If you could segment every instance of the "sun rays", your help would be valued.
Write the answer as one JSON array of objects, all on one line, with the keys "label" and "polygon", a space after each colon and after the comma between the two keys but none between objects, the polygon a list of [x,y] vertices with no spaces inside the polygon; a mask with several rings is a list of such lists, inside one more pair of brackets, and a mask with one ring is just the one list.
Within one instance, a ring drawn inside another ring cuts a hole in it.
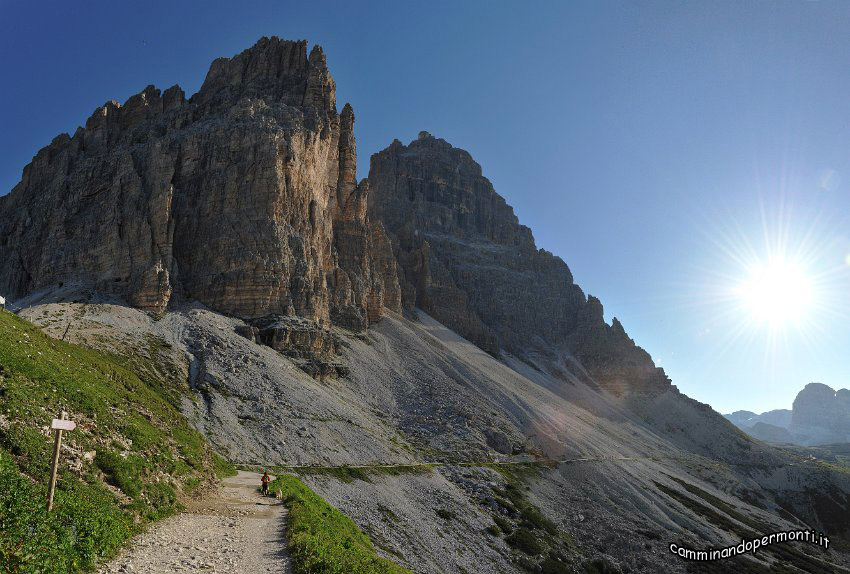
[{"label": "sun rays", "polygon": [[828,324],[850,319],[850,294],[846,289],[850,255],[836,247],[843,231],[829,224],[825,216],[804,218],[782,201],[770,210],[762,207],[758,224],[747,226],[734,213],[709,225],[704,234],[713,255],[695,266],[695,281],[690,282],[691,304],[705,311],[706,323],[699,331],[713,334],[713,355],[717,361],[736,346],[746,349],[756,358],[761,355],[766,375],[776,366],[779,353],[793,353],[802,345],[815,347],[826,342],[829,336]]},{"label": "sun rays", "polygon": [[742,312],[750,314],[753,321],[758,322],[773,330],[793,327],[806,318],[817,298],[808,271],[798,262],[786,259],[784,255],[781,254],[756,263],[748,270],[747,277],[733,289],[740,302]]}]

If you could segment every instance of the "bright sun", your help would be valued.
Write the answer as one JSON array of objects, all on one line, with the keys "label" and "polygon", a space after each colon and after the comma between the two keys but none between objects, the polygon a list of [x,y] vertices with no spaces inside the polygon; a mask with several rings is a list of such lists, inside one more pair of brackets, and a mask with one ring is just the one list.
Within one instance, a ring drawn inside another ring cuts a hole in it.
[{"label": "bright sun", "polygon": [[790,323],[795,323],[805,319],[813,303],[813,294],[812,281],[800,265],[782,258],[772,258],[765,262],[753,265],[749,270],[749,275],[743,283],[739,285],[736,291],[742,306],[750,313],[753,320],[767,324],[773,328],[782,327]]}]

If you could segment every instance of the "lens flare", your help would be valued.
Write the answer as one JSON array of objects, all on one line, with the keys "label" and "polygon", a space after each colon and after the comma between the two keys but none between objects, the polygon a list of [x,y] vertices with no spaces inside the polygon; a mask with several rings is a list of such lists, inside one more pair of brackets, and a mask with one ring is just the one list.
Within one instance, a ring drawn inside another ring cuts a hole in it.
[{"label": "lens flare", "polygon": [[737,289],[738,296],[745,310],[750,313],[755,320],[769,325],[774,328],[780,328],[789,323],[798,323],[807,317],[807,313],[811,310],[815,296],[811,279],[799,263],[788,261],[783,258],[774,258],[764,263],[757,263],[750,268],[749,275]]},{"label": "lens flare", "polygon": [[787,204],[780,202],[770,210],[764,207],[749,217],[730,212],[714,214],[707,210],[705,224],[698,226],[707,249],[700,257],[696,257],[680,285],[683,312],[691,312],[699,323],[694,330],[705,344],[711,362],[720,361],[729,353],[745,353],[752,357],[762,355],[766,383],[780,375],[772,369],[786,358],[797,353],[820,353],[832,347],[836,329],[850,320],[850,299],[847,295],[850,278],[850,257],[842,226],[823,212],[795,211]]}]

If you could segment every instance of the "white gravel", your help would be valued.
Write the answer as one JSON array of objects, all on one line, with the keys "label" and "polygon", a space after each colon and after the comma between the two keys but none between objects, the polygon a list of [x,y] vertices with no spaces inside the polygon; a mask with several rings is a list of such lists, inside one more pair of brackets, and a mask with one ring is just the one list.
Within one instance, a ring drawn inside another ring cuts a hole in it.
[{"label": "white gravel", "polygon": [[283,504],[273,498],[263,497],[255,490],[260,483],[260,474],[240,471],[237,476],[225,480],[223,486],[217,493],[194,504],[185,512],[158,524],[132,541],[121,555],[100,569],[100,574],[135,572],[155,574],[179,572],[232,573],[264,573],[291,574],[291,565],[286,551],[285,534],[287,511]]}]

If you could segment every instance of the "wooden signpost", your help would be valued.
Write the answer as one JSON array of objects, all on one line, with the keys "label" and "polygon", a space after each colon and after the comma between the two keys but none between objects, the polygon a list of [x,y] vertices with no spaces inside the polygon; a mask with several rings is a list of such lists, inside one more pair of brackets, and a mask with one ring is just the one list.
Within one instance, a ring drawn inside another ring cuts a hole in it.
[{"label": "wooden signpost", "polygon": [[63,411],[59,419],[52,419],[51,427],[55,432],[55,438],[50,480],[49,485],[47,507],[48,512],[52,510],[58,467],[59,458],[61,446],[62,433],[64,430],[71,431],[75,429],[76,425],[73,421],[67,420],[67,413]]}]

